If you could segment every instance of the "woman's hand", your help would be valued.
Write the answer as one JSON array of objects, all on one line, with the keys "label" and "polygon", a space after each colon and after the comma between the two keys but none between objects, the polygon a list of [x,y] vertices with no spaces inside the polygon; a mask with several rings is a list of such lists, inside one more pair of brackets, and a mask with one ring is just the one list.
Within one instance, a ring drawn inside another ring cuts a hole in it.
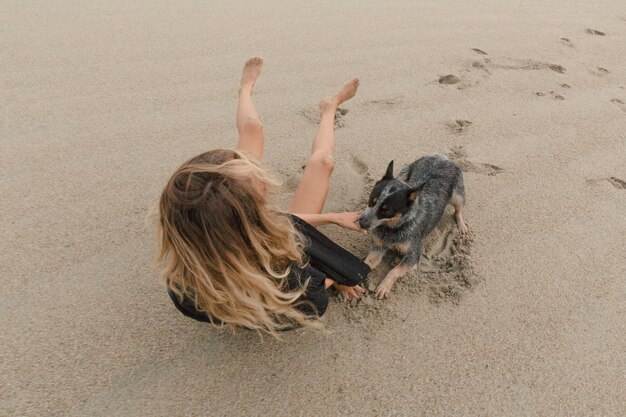
[{"label": "woman's hand", "polygon": [[331,284],[337,291],[341,293],[345,296],[347,300],[358,300],[362,294],[363,294],[367,291],[359,285],[351,286],[346,286],[335,283]]},{"label": "woman's hand", "polygon": [[358,225],[358,221],[360,216],[360,212],[343,212],[341,213],[333,213],[334,220],[334,224],[338,225],[347,229],[348,229],[365,233],[367,232]]}]

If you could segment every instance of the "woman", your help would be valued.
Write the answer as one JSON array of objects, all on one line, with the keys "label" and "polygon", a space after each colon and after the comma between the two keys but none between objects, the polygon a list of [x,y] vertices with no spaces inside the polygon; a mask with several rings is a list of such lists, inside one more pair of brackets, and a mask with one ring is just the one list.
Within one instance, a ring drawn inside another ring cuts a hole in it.
[{"label": "woman", "polygon": [[[261,71],[262,59],[257,57],[246,62],[240,84],[237,117],[239,139],[236,150],[217,149],[199,155],[186,162],[175,172],[162,192],[159,208],[160,263],[169,294],[179,310],[189,317],[214,324],[248,328],[272,334],[296,326],[321,326],[317,318],[325,312],[328,302],[325,291],[330,285],[354,300],[366,291],[357,284],[369,273],[368,267],[334,244],[313,228],[320,225],[332,223],[352,230],[361,230],[357,224],[358,213],[321,213],[328,192],[330,176],[333,170],[334,116],[338,106],[355,95],[359,84],[358,79],[350,80],[337,94],[320,102],[321,119],[302,178],[288,206],[289,215],[274,209],[270,197],[275,193],[278,183],[259,165],[263,155],[264,132],[251,97],[254,84]],[[359,276],[358,280],[343,277],[353,272]]]}]

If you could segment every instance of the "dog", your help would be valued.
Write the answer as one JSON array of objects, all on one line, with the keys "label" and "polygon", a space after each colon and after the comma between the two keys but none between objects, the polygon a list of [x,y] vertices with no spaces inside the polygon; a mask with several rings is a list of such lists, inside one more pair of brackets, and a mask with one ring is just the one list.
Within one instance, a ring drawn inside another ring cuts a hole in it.
[{"label": "dog", "polygon": [[376,289],[375,294],[378,299],[386,298],[394,284],[398,279],[417,267],[422,252],[422,240],[435,228],[442,216],[447,205],[454,206],[456,223],[462,236],[469,232],[461,213],[466,201],[462,172],[460,168],[446,157],[441,155],[429,155],[421,158],[402,169],[395,179],[393,173],[394,160],[390,162],[384,176],[375,185],[369,197],[368,206],[359,216],[359,225],[372,233],[372,244],[364,262],[372,269],[377,268],[387,250],[392,250],[402,254],[403,258],[397,266],[391,269]]}]

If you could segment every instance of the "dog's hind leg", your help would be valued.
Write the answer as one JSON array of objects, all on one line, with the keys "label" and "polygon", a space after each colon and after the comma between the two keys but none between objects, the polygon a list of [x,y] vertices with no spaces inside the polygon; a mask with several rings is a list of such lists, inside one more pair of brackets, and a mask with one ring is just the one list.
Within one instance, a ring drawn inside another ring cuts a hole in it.
[{"label": "dog's hind leg", "polygon": [[454,214],[457,225],[461,234],[465,235],[469,233],[469,230],[467,226],[464,221],[462,210],[465,204],[465,194],[463,180],[460,176],[458,182],[454,187],[449,203],[453,206],[455,211]]}]

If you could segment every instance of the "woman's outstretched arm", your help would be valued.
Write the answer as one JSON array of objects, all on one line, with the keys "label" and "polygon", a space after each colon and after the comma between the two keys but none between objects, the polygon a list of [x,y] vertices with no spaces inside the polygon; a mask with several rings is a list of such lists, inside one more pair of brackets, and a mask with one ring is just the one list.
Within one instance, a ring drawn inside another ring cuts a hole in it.
[{"label": "woman's outstretched arm", "polygon": [[293,215],[298,217],[315,227],[327,224],[334,224],[352,230],[363,232],[365,232],[358,224],[360,213],[356,212],[344,212],[340,213],[323,213],[319,214],[315,213],[311,214],[302,214],[292,213]]},{"label": "woman's outstretched arm", "polygon": [[239,138],[237,146],[237,150],[246,152],[252,155],[260,161],[263,157],[264,139],[264,134],[262,125],[252,100],[252,92],[255,82],[261,71],[263,60],[257,56],[248,60],[244,66],[240,85],[236,121],[239,134]]}]

